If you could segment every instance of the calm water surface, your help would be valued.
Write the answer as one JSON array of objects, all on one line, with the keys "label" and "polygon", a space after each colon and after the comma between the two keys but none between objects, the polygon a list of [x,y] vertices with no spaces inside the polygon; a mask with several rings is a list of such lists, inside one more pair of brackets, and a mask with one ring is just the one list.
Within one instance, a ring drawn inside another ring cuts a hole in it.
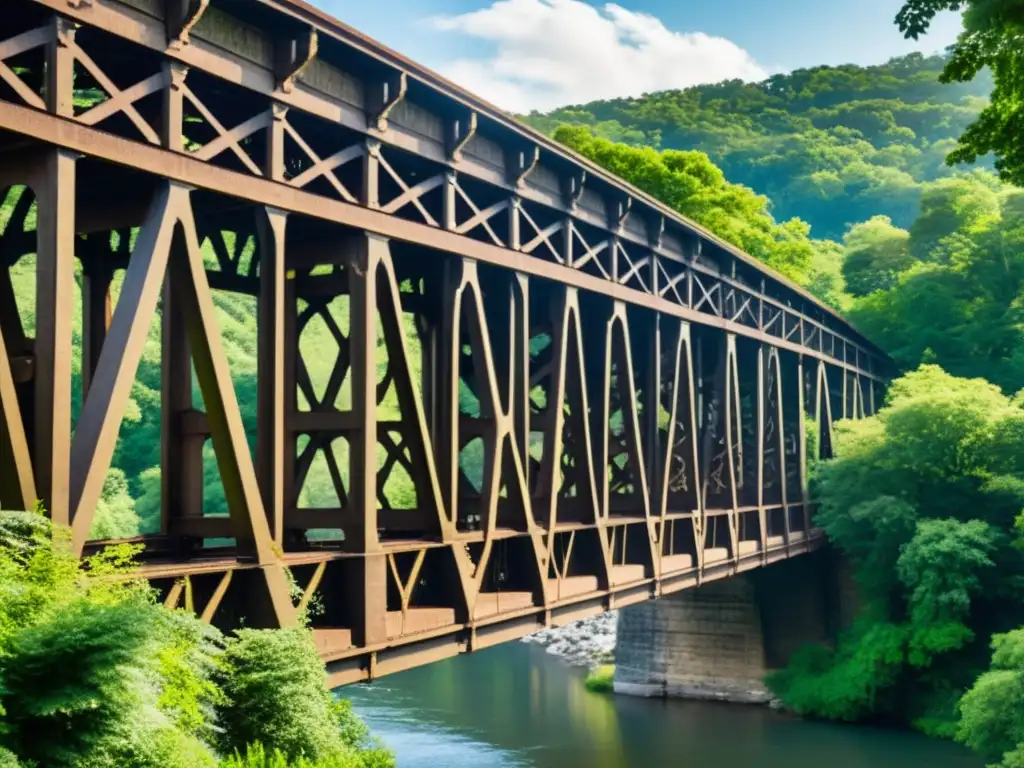
[{"label": "calm water surface", "polygon": [[982,763],[957,746],[905,732],[805,722],[759,707],[675,701],[648,700],[588,693],[581,673],[557,662],[536,647],[520,643],[510,644],[412,670],[369,685],[344,689],[363,718],[397,755],[399,768],[730,768],[981,768]]}]

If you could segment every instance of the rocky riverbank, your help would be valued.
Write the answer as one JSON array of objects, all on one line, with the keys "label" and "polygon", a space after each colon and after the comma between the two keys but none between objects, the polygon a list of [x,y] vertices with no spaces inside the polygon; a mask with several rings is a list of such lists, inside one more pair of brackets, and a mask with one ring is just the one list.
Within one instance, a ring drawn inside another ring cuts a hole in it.
[{"label": "rocky riverbank", "polygon": [[523,638],[523,642],[532,643],[545,647],[548,653],[558,657],[573,666],[589,667],[612,662],[616,642],[617,610],[578,621],[561,628],[543,630]]}]

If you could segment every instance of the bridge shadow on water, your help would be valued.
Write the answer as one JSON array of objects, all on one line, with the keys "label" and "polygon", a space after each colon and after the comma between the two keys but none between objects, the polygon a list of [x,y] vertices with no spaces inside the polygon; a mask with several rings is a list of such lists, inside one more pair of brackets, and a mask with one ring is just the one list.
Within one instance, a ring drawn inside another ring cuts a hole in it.
[{"label": "bridge shadow on water", "polygon": [[375,732],[396,752],[399,768],[618,768],[678,766],[685,768],[744,768],[751,765],[772,768],[898,768],[927,764],[931,768],[980,768],[981,763],[959,747],[906,732],[806,722],[759,707],[695,702],[647,700],[590,693],[584,688],[582,671],[568,668],[533,645],[514,643],[411,670],[370,685],[344,688],[343,692]]}]

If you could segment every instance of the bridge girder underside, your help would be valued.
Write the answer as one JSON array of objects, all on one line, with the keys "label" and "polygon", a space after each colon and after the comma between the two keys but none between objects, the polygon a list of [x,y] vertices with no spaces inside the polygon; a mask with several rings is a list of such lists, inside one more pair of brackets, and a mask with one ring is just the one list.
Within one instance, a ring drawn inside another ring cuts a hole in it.
[{"label": "bridge girder underside", "polygon": [[[280,76],[264,89],[267,70],[198,40],[190,42],[155,18],[111,0],[66,5],[52,0],[8,2],[0,17],[0,481],[0,507],[29,508],[40,498],[55,521],[71,526],[79,553],[102,546],[93,527],[127,413],[160,426],[146,492],[156,513],[145,520],[143,569],[168,605],[186,607],[222,627],[287,625],[310,604],[317,639],[339,685],[499,642],[806,552],[820,543],[807,493],[807,461],[830,454],[833,421],[873,413],[882,393],[881,367],[865,348],[793,302],[774,297],[754,271],[696,239],[677,238],[678,255],[665,245],[664,223],[630,225],[630,200],[596,183],[602,215],[581,209],[582,189],[566,182],[560,209],[528,182],[527,150],[495,140],[504,160],[500,184],[462,156],[473,133],[439,138],[445,153],[438,163],[424,134],[411,146],[397,121],[407,85],[376,64],[350,65],[367,84],[392,84],[359,108],[363,127],[324,120],[331,101]],[[159,31],[179,47],[147,44]],[[444,125],[477,124],[461,113]]]}]

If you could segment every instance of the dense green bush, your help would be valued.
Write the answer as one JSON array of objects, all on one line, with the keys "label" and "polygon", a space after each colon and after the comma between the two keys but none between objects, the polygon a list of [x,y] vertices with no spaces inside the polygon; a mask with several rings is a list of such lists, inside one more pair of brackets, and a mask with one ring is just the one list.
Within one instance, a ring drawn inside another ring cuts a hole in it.
[{"label": "dense green bush", "polygon": [[6,647],[6,662],[0,667],[7,745],[19,756],[48,765],[72,765],[82,756],[106,752],[113,740],[131,736],[122,730],[125,723],[146,723],[138,714],[155,704],[142,680],[153,648],[152,613],[147,606],[132,603],[97,605],[81,601],[65,606],[47,619],[17,633]]},{"label": "dense green bush", "polygon": [[[169,768],[212,765],[215,761],[197,734],[177,726],[172,709],[160,702],[174,686],[161,673],[160,662],[169,639],[178,636],[173,628],[200,622],[193,617],[172,614],[156,604],[147,584],[126,578],[134,549],[120,546],[80,563],[68,550],[66,530],[52,530],[41,514],[1,512],[0,517],[0,708],[0,743],[22,759],[48,766],[165,766]],[[198,700],[187,704],[187,690],[176,694],[178,705],[199,706]]]},{"label": "dense green bush", "polygon": [[1000,768],[1021,768],[1024,764],[1024,719],[1020,716],[1024,708],[1024,629],[1018,629],[1011,632],[994,636],[992,643],[993,653],[990,669],[981,675],[960,701],[961,720],[957,735],[958,739],[990,761],[999,761]]},{"label": "dense green bush", "polygon": [[244,753],[237,751],[229,758],[221,762],[220,768],[319,768],[320,764],[303,758],[291,762],[286,755],[278,749],[269,750],[260,743],[248,745]]},{"label": "dense green bush", "polygon": [[609,693],[613,691],[614,674],[615,670],[614,665],[601,665],[591,670],[585,680],[585,685],[588,690],[599,693]]},{"label": "dense green bush", "polygon": [[[147,584],[131,579],[133,547],[114,547],[82,563],[70,554],[67,530],[53,529],[41,514],[0,512],[0,766],[8,766],[15,755],[26,765],[59,768],[212,768],[218,764],[217,750],[226,755],[244,749],[274,765],[301,767],[300,755],[312,758],[314,768],[388,768],[394,764],[390,753],[375,744],[346,701],[335,701],[326,687],[326,674],[308,629],[245,631],[229,639],[185,611],[170,611],[158,604]],[[286,763],[274,755],[280,747]]]},{"label": "dense green bush", "polygon": [[259,742],[248,746],[244,753],[236,750],[229,758],[221,762],[220,768],[394,768],[394,759],[383,750],[373,749],[362,751],[348,751],[318,760],[310,760],[302,756],[290,761],[285,753],[277,749],[269,749]]},{"label": "dense green bush", "polygon": [[301,757],[291,761],[284,753],[277,749],[270,750],[258,743],[246,748],[244,754],[237,751],[229,758],[221,762],[220,768],[361,768],[365,765],[360,756],[354,753],[344,753],[320,760],[311,760]]},{"label": "dense green bush", "polygon": [[956,731],[956,700],[985,666],[988,640],[992,633],[1012,629],[1024,620],[1024,607],[1016,597],[1024,566],[1015,542],[1017,519],[1024,504],[1024,399],[1010,399],[985,381],[956,379],[935,366],[924,366],[892,383],[886,405],[874,418],[837,424],[834,459],[816,466],[811,489],[821,504],[815,521],[852,562],[865,608],[834,650],[821,647],[804,648],[785,669],[768,679],[774,691],[795,711],[839,720],[886,719],[908,721],[931,733],[951,735]]},{"label": "dense green bush", "polygon": [[217,741],[225,752],[236,745],[245,745],[262,740],[267,748],[281,750],[290,760],[303,756],[315,761],[342,751],[344,746],[332,715],[332,698],[324,686],[324,669],[307,631],[300,629],[273,631],[241,630],[228,642],[216,680],[226,696],[218,711],[222,731]]},{"label": "dense green bush", "polygon": [[391,756],[372,741],[368,730],[353,713],[349,701],[335,701],[325,686],[325,671],[309,632],[301,628],[278,630],[241,630],[227,642],[215,679],[225,696],[218,706],[218,722],[222,730],[216,741],[223,752],[231,752],[261,742],[266,751],[256,753],[269,760],[277,752],[290,760],[306,759],[318,765],[361,766],[384,768],[394,764]]}]

